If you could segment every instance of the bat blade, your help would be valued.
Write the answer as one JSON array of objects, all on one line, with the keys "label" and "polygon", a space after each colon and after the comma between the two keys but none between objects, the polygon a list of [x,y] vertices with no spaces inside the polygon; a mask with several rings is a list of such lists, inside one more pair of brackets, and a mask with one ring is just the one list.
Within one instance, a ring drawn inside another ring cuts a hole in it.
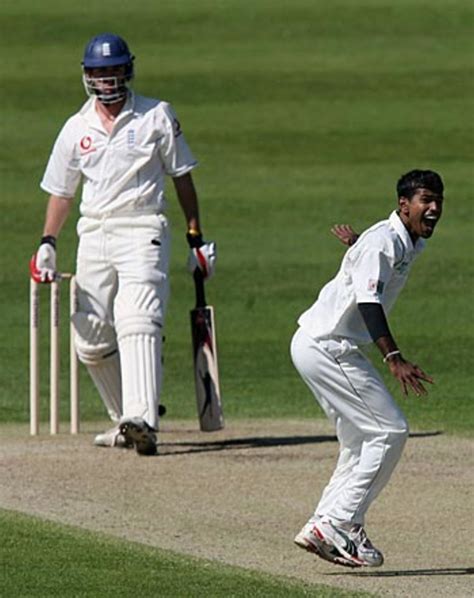
[{"label": "bat blade", "polygon": [[190,311],[193,352],[195,384],[198,414],[201,431],[214,431],[222,429],[224,426],[218,370],[217,349],[213,306],[206,305],[201,307],[197,307]]}]

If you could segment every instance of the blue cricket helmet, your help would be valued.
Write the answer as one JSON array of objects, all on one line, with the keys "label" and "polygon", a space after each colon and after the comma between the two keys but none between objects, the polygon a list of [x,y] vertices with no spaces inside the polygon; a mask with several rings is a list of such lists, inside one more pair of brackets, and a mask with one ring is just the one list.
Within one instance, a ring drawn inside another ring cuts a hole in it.
[{"label": "blue cricket helmet", "polygon": [[[129,82],[133,79],[134,73],[133,63],[134,57],[131,53],[125,40],[116,34],[108,33],[102,33],[91,39],[86,46],[82,63],[83,71],[83,82],[88,96],[96,96],[103,104],[111,104],[120,101],[128,94]],[[90,70],[119,66],[125,66],[124,75],[120,77],[112,76],[92,77]],[[104,88],[104,82],[107,82],[107,89]]]},{"label": "blue cricket helmet", "polygon": [[133,64],[134,56],[131,54],[127,44],[120,36],[110,33],[103,33],[92,38],[88,43],[85,49],[82,64],[84,68],[103,68],[111,66],[130,65],[133,69]]}]

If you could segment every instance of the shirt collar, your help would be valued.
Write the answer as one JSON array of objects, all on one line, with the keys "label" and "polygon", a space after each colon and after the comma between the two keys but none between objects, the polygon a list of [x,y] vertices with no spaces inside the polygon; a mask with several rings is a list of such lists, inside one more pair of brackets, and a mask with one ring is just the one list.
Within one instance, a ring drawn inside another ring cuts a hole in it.
[{"label": "shirt collar", "polygon": [[[98,100],[94,97],[90,97],[85,103],[80,110],[80,114],[86,119],[91,126],[102,129],[102,125],[98,114],[95,108],[95,102]],[[135,93],[131,90],[130,90],[126,101],[117,119],[117,121],[121,120],[133,112],[135,104]]]},{"label": "shirt collar", "polygon": [[424,249],[425,245],[425,240],[421,238],[418,238],[414,245],[407,229],[406,228],[397,212],[393,211],[390,215],[389,222],[396,232],[409,252],[418,253]]},{"label": "shirt collar", "polygon": [[95,98],[93,97],[89,97],[87,101],[84,103],[79,112],[80,114],[89,120],[90,120],[90,118],[91,114],[95,113],[95,108],[94,110],[95,102]]},{"label": "shirt collar", "polygon": [[135,103],[135,93],[131,90],[129,90],[127,99],[118,117],[118,119],[122,119],[123,117],[127,115],[127,116],[134,111]]}]

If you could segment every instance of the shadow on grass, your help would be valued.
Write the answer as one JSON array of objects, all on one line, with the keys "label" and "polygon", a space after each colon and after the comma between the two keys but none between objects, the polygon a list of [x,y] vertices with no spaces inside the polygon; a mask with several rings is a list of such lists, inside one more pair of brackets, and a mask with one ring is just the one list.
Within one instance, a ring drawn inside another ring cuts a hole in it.
[{"label": "shadow on grass", "polygon": [[[474,567],[458,567],[456,568],[422,569],[385,571],[368,571],[344,573],[342,574],[358,577],[388,577],[433,576],[449,576],[470,575],[474,575]],[[333,576],[336,575],[341,575],[341,573],[328,573],[327,575]]]},{"label": "shadow on grass", "polygon": [[[334,435],[321,435],[317,436],[309,435],[304,436],[271,436],[236,438],[219,440],[199,441],[160,442],[158,447],[167,449],[165,453],[160,452],[160,457],[191,453],[208,452],[228,450],[249,449],[256,449],[272,447],[291,446],[314,444],[318,444],[328,442],[337,442],[337,437]],[[410,438],[419,438],[436,436],[442,434],[441,430],[440,431],[427,432],[411,433]],[[178,450],[167,450],[174,448]]]}]

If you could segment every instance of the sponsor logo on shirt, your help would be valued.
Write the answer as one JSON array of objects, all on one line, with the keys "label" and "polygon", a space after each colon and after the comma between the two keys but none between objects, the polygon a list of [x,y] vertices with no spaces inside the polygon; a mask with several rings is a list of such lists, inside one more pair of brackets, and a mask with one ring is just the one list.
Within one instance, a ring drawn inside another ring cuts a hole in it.
[{"label": "sponsor logo on shirt", "polygon": [[378,294],[382,294],[383,292],[384,286],[384,282],[379,280],[369,279],[368,284],[368,290],[372,292],[376,292]]},{"label": "sponsor logo on shirt", "polygon": [[93,148],[93,142],[92,138],[88,135],[83,137],[82,138],[79,143],[82,156],[83,155],[97,150],[94,146]]}]

